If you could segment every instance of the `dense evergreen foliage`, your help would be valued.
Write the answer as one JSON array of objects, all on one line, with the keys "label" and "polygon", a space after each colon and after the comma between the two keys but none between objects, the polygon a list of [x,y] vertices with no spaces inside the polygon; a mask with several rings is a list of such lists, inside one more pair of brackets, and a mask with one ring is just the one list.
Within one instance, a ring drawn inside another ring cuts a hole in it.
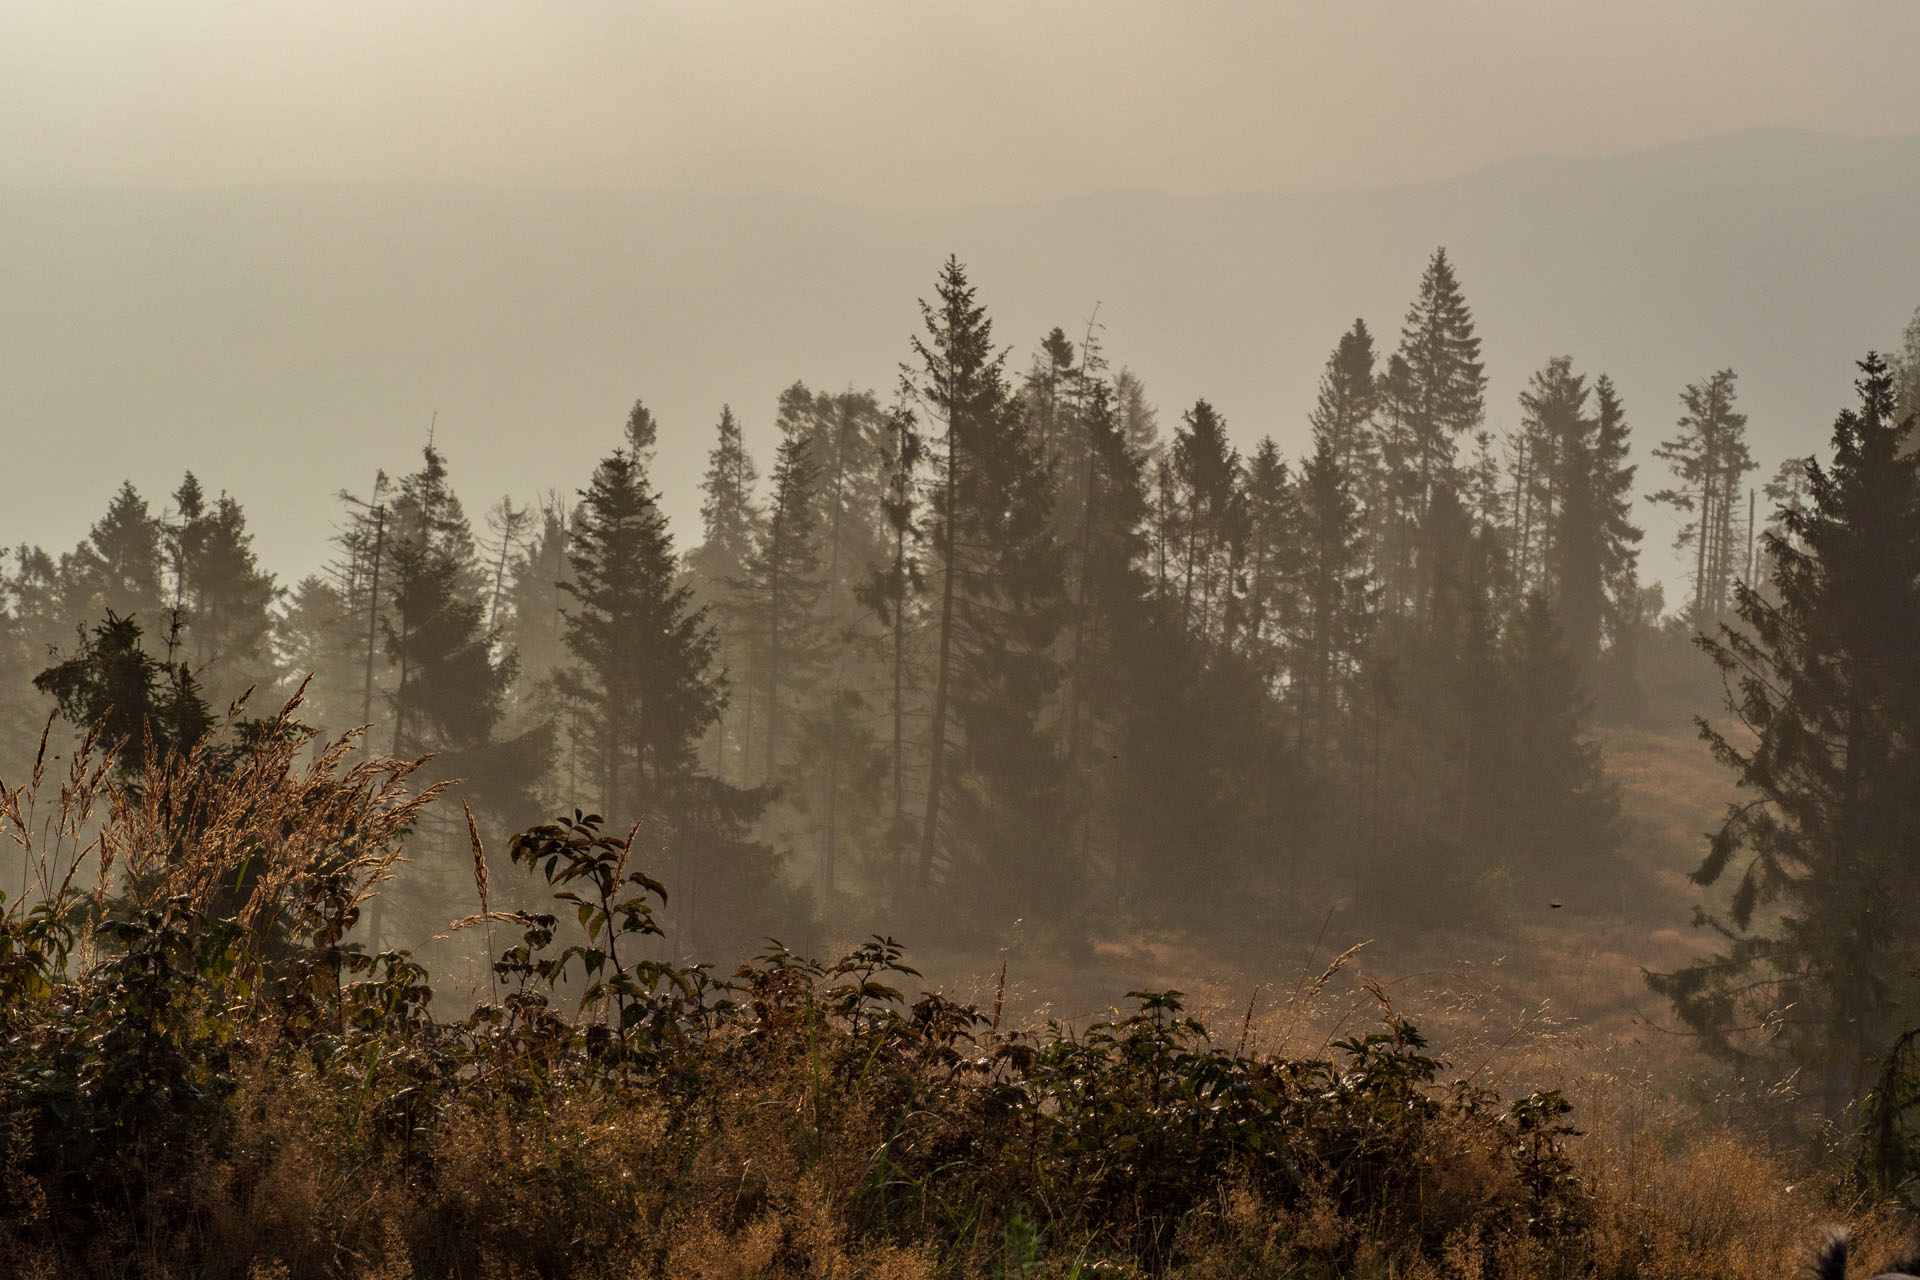
[{"label": "dense evergreen foliage", "polygon": [[1906,926],[1920,900],[1911,862],[1920,842],[1920,588],[1920,459],[1909,447],[1916,419],[1898,416],[1893,373],[1877,355],[1861,362],[1860,406],[1841,413],[1833,428],[1831,461],[1806,460],[1807,505],[1783,509],[1778,530],[1764,534],[1770,580],[1736,589],[1737,624],[1701,641],[1724,674],[1738,733],[1702,719],[1701,731],[1717,758],[1736,772],[1742,791],[1694,878],[1700,883],[1736,882],[1725,910],[1706,918],[1726,942],[1723,953],[1653,981],[1719,1052],[1742,1059],[1782,1060],[1806,1069],[1811,1090],[1830,1103],[1842,1102],[1866,1086],[1873,1063],[1913,1021],[1920,956]]},{"label": "dense evergreen foliage", "polygon": [[[799,945],[898,920],[938,946],[978,955],[1027,931],[1068,956],[1119,932],[1208,930],[1227,947],[1343,916],[1404,932],[1513,929],[1513,903],[1598,909],[1626,868],[1624,815],[1593,731],[1706,710],[1685,661],[1693,635],[1726,679],[1728,712],[1699,722],[1742,788],[1695,879],[1736,884],[1724,908],[1702,913],[1723,953],[1653,978],[1713,1051],[1800,1084],[1833,1114],[1869,1091],[1883,1119],[1876,1167],[1908,1178],[1919,951],[1899,923],[1920,907],[1920,461],[1910,411],[1916,343],[1862,364],[1859,409],[1839,418],[1830,462],[1789,458],[1772,474],[1764,523],[1729,369],[1681,391],[1670,487],[1692,590],[1673,616],[1640,578],[1628,409],[1606,376],[1550,356],[1518,396],[1512,431],[1488,431],[1487,379],[1463,283],[1438,251],[1384,364],[1363,319],[1340,334],[1294,458],[1204,397],[1161,419],[1138,374],[1112,370],[1090,319],[1077,340],[1051,328],[1012,377],[986,306],[955,259],[942,266],[892,398],[792,384],[771,408],[777,438],[763,475],[732,407],[721,408],[703,485],[699,541],[678,547],[652,477],[662,424],[637,400],[572,494],[499,500],[476,536],[441,453],[343,495],[334,556],[324,570],[282,588],[254,554],[241,502],[188,475],[157,513],[129,482],[76,549],[20,547],[0,580],[0,826],[26,851],[22,888],[0,915],[0,1093],[15,1131],[7,1174],[36,1186],[41,1218],[0,1213],[7,1239],[41,1243],[96,1219],[219,1213],[196,1199],[215,1175],[252,1194],[286,1137],[256,1117],[294,1097],[345,1128],[326,1130],[330,1178],[370,1169],[458,1218],[462,1203],[441,1178],[449,1141],[488,1132],[544,1142],[550,1099],[660,1126],[660,1151],[739,1174],[732,1233],[772,1202],[767,1176],[705,1144],[752,1129],[796,1174],[832,1183],[839,1241],[932,1258],[946,1274],[1068,1245],[1151,1273],[1255,1246],[1221,1207],[1237,1195],[1284,1216],[1247,1274],[1336,1274],[1355,1268],[1355,1237],[1299,1224],[1321,1214],[1365,1221],[1416,1271],[1454,1263],[1484,1233],[1520,1252],[1481,1260],[1511,1275],[1614,1247],[1587,1235],[1594,1203],[1563,1155],[1559,1098],[1448,1084],[1407,1023],[1392,1016],[1327,1059],[1228,1054],[1184,1014],[1176,992],[1076,1031],[1003,1032],[996,1015],[889,985],[916,976],[884,937],[821,966],[780,944],[723,981],[691,956],[746,957],[772,932]],[[462,943],[479,1000],[458,1022],[426,1010],[430,988],[411,947]],[[555,1194],[553,1232],[598,1230],[670,1267],[659,1224],[616,1227],[573,1183]],[[414,1244],[436,1273],[468,1273],[480,1247],[462,1237]],[[32,804],[67,758],[64,799],[79,815],[50,825]],[[523,1256],[556,1275],[572,1240],[530,1229]],[[556,901],[489,872],[486,848],[505,846]],[[741,1107],[807,1116],[778,1132],[739,1127]],[[839,1168],[832,1143],[874,1154],[857,1173]],[[225,1228],[166,1242],[188,1259]]]},{"label": "dense evergreen foliage", "polygon": [[[1107,369],[1100,323],[1048,332],[1017,379],[962,265],[949,259],[907,347],[896,401],[793,383],[773,405],[777,443],[764,473],[732,408],[719,412],[694,545],[676,550],[649,473],[662,424],[635,401],[609,454],[575,495],[498,503],[476,536],[437,448],[412,472],[343,498],[336,554],[327,570],[283,589],[254,561],[240,503],[187,476],[162,514],[125,485],[86,542],[64,558],[22,547],[7,576],[8,704],[31,709],[30,681],[111,617],[142,631],[141,651],[217,709],[249,687],[280,697],[311,672],[304,714],[320,729],[373,725],[365,744],[432,758],[427,777],[459,779],[483,829],[499,832],[553,806],[648,821],[672,857],[791,887],[811,882],[814,911],[841,922],[898,911],[940,936],[984,942],[1021,919],[1066,938],[1105,918],[1247,923],[1360,897],[1380,867],[1415,866],[1403,896],[1473,915],[1487,875],[1566,895],[1615,852],[1619,828],[1587,734],[1595,698],[1623,716],[1648,706],[1639,673],[1665,651],[1637,581],[1626,412],[1610,383],[1550,359],[1520,397],[1521,421],[1502,445],[1485,432],[1486,378],[1463,283],[1445,251],[1434,253],[1385,364],[1363,319],[1339,337],[1306,420],[1312,444],[1290,460],[1269,435],[1241,448],[1222,408],[1198,399],[1164,437],[1141,378]],[[1689,395],[1683,438],[1669,445],[1688,486],[1674,500],[1707,507],[1699,614],[1731,571],[1729,374]],[[427,821],[447,875],[461,864],[459,824]],[[45,711],[15,717],[6,751],[20,760]]]},{"label": "dense evergreen foliage", "polygon": [[[1638,578],[1629,415],[1613,383],[1555,355],[1531,376],[1504,437],[1487,432],[1487,379],[1462,276],[1438,250],[1384,361],[1364,319],[1337,336],[1296,458],[1201,398],[1162,424],[1138,374],[1108,369],[1099,322],[1047,331],[1017,378],[963,266],[949,259],[910,336],[895,399],[791,385],[771,408],[776,445],[763,470],[732,407],[719,411],[694,544],[676,548],[650,474],[661,423],[637,401],[577,493],[498,503],[476,537],[440,452],[344,501],[329,568],[282,589],[254,558],[241,503],[188,475],[160,513],[127,484],[74,552],[19,548],[5,575],[6,759],[25,761],[55,701],[75,726],[103,717],[131,778],[150,734],[161,748],[193,738],[184,708],[283,697],[310,674],[302,716],[332,733],[370,723],[362,748],[431,756],[424,778],[458,780],[483,832],[501,833],[553,808],[642,823],[704,945],[751,946],[759,932],[897,919],[953,943],[991,943],[1019,921],[1063,942],[1145,918],[1255,934],[1327,909],[1493,924],[1512,893],[1581,903],[1602,893],[1625,833],[1592,725],[1697,710],[1683,643],[1792,549],[1822,474],[1784,463],[1767,496],[1782,511],[1753,550],[1741,546],[1741,483],[1752,468],[1728,370],[1682,391],[1679,432],[1652,453],[1671,467],[1693,583],[1676,618]],[[423,818],[419,852],[451,886],[465,863],[462,823]],[[431,930],[444,909],[397,893],[380,927]],[[757,907],[777,902],[786,917],[749,923]]]}]

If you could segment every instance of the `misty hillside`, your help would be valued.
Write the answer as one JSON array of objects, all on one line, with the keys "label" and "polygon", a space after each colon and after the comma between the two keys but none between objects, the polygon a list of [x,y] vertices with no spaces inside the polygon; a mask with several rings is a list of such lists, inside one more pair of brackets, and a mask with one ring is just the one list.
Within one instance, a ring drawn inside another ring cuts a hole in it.
[{"label": "misty hillside", "polygon": [[[0,526],[0,848],[0,1113],[0,1273],[54,1276],[355,1277],[1251,1277],[1524,1280],[1779,1274],[1844,1214],[1868,1255],[1888,1253],[1920,1202],[1920,938],[1885,923],[1920,915],[1920,312],[1905,216],[1920,188],[1920,143],[1758,133],[1613,160],[1524,160],[1418,190],[1196,199],[1135,195],[931,213],[710,194],[304,187],[4,196],[8,521]],[[1832,1234],[1819,1273],[1847,1271]]]},{"label": "misty hillside", "polygon": [[[157,493],[179,473],[178,434],[192,431],[209,485],[251,495],[284,491],[290,461],[304,481],[256,518],[262,555],[293,570],[327,537],[331,493],[414,457],[434,415],[474,494],[573,486],[618,430],[626,406],[643,394],[663,423],[658,475],[676,524],[690,528],[695,480],[721,403],[730,400],[757,446],[768,442],[775,395],[793,380],[891,390],[926,281],[949,250],[968,263],[1006,343],[1024,351],[1056,323],[1077,336],[1096,301],[1113,365],[1131,365],[1166,409],[1208,397],[1244,447],[1264,433],[1297,450],[1325,354],[1357,313],[1390,339],[1427,254],[1445,243],[1465,283],[1488,354],[1490,426],[1510,425],[1526,374],[1559,352],[1614,377],[1644,449],[1670,425],[1679,388],[1725,365],[1736,369],[1761,464],[1819,446],[1859,352],[1892,344],[1920,297],[1920,141],[1758,130],[1616,158],[1524,158],[1430,186],[1316,195],[1115,194],[1055,203],[936,210],[855,208],[796,198],[690,192],[283,186],[181,191],[0,191],[0,382],[11,466],[45,479],[11,493],[0,541],[72,542],[123,476]],[[1671,577],[1666,516],[1646,512],[1648,575]],[[643,184],[645,174],[608,174],[609,184]]]}]

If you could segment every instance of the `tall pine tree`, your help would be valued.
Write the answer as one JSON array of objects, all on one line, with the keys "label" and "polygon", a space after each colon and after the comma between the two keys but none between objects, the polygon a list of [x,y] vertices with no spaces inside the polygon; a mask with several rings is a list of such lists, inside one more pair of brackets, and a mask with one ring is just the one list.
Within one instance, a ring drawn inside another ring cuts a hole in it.
[{"label": "tall pine tree", "polygon": [[786,731],[816,693],[829,641],[823,624],[820,533],[817,505],[819,476],[807,437],[795,434],[784,439],[777,450],[764,534],[747,561],[740,611],[764,708],[758,778],[777,781],[788,763]]},{"label": "tall pine tree", "polygon": [[392,551],[392,590],[385,625],[387,654],[398,676],[392,695],[393,751],[401,757],[434,753],[430,776],[464,779],[475,808],[496,816],[504,826],[512,826],[537,819],[536,788],[548,766],[552,732],[543,725],[512,736],[503,733],[507,695],[514,681],[515,656],[499,652],[486,624],[490,583],[477,558],[471,530],[450,484],[444,459],[431,444],[424,451],[422,468],[404,479],[394,506],[395,535]]},{"label": "tall pine tree", "polygon": [[1484,417],[1486,379],[1472,314],[1444,248],[1439,248],[1430,259],[1403,325],[1401,342],[1383,383],[1383,397],[1394,427],[1388,464],[1399,472],[1396,498],[1402,509],[1392,528],[1399,539],[1413,539],[1413,545],[1389,549],[1389,561],[1413,562],[1414,576],[1410,583],[1388,584],[1396,596],[1410,589],[1415,603],[1424,602],[1433,589],[1440,534],[1427,521],[1437,489],[1445,485],[1457,494],[1461,487],[1454,470],[1457,439],[1476,430]]},{"label": "tall pine tree", "polygon": [[888,412],[884,451],[884,489],[880,503],[886,541],[885,561],[871,570],[869,582],[861,597],[885,630],[883,646],[887,688],[889,736],[886,750],[889,803],[886,876],[889,892],[896,898],[906,890],[906,858],[915,838],[907,808],[908,702],[915,689],[909,644],[927,583],[921,567],[920,545],[924,534],[918,480],[925,449],[913,412],[902,403]]},{"label": "tall pine tree", "polygon": [[[1316,403],[1308,419],[1316,439],[1325,441],[1336,464],[1357,484],[1370,482],[1379,470],[1379,447],[1374,421],[1380,393],[1375,374],[1376,359],[1372,336],[1363,319],[1357,319],[1329,357],[1320,380]],[[1367,506],[1378,505],[1378,495],[1364,495]]]},{"label": "tall pine tree", "polygon": [[702,486],[703,541],[686,557],[693,575],[694,600],[719,620],[717,660],[735,694],[725,703],[710,732],[713,769],[718,778],[745,778],[750,774],[760,679],[755,665],[756,649],[751,642],[746,583],[748,568],[765,533],[765,518],[756,493],[759,473],[745,444],[741,426],[728,405],[723,405]]},{"label": "tall pine tree", "polygon": [[632,435],[627,445],[604,458],[581,494],[569,552],[565,643],[573,661],[556,676],[558,691],[573,707],[588,771],[583,800],[620,827],[639,822],[646,852],[674,889],[675,920],[682,948],[734,943],[792,926],[798,916],[780,886],[772,855],[744,835],[765,804],[762,794],[729,786],[701,770],[696,749],[722,707],[726,693],[713,666],[717,639],[689,584],[680,581],[671,536]]},{"label": "tall pine tree", "polygon": [[1723,909],[1699,917],[1723,939],[1722,953],[1650,980],[1712,1049],[1737,1060],[1803,1070],[1814,1097],[1835,1109],[1859,1095],[1875,1058],[1907,1024],[1920,993],[1920,947],[1909,924],[1920,907],[1920,880],[1912,854],[1920,845],[1920,665],[1914,661],[1914,637],[1920,634],[1920,459],[1910,450],[1916,420],[1898,417],[1893,376],[1886,362],[1872,354],[1860,364],[1859,403],[1835,421],[1830,463],[1808,462],[1809,505],[1781,512],[1782,531],[1765,535],[1770,591],[1740,585],[1735,596],[1741,626],[1725,626],[1704,646],[1726,676],[1738,734],[1701,720],[1701,734],[1746,793],[1729,811],[1693,879],[1706,887],[1730,878],[1734,891]]},{"label": "tall pine tree", "polygon": [[1689,623],[1698,630],[1710,630],[1726,613],[1741,560],[1735,556],[1736,520],[1744,476],[1756,467],[1745,441],[1746,416],[1735,409],[1735,373],[1725,368],[1703,382],[1690,385],[1681,393],[1683,413],[1678,422],[1679,432],[1654,450],[1654,455],[1668,462],[1678,485],[1651,495],[1653,501],[1673,506],[1688,516],[1674,546],[1693,550],[1693,594],[1689,610]]},{"label": "tall pine tree", "polygon": [[1373,603],[1366,573],[1364,527],[1350,478],[1339,460],[1333,436],[1317,431],[1315,453],[1303,466],[1298,486],[1298,540],[1293,583],[1295,626],[1292,646],[1292,691],[1298,707],[1300,749],[1311,759],[1325,755],[1338,729],[1350,682],[1359,666],[1370,631]]},{"label": "tall pine tree", "polygon": [[703,610],[695,607],[690,586],[679,583],[670,533],[635,449],[618,449],[601,462],[580,497],[565,583],[565,643],[572,661],[556,678],[560,691],[580,712],[582,745],[590,764],[591,786],[582,799],[621,823],[642,819],[673,802],[676,782],[696,772],[695,745],[718,712],[724,696],[710,670],[717,640]]},{"label": "tall pine tree", "polygon": [[1604,377],[1596,386],[1592,405],[1586,379],[1573,371],[1571,359],[1562,355],[1534,374],[1520,398],[1523,414],[1514,454],[1519,459],[1513,524],[1516,570],[1521,587],[1541,591],[1553,609],[1577,668],[1590,677],[1596,667],[1611,606],[1630,587],[1639,531],[1630,521],[1630,493],[1634,468],[1627,464],[1627,425],[1616,393]]},{"label": "tall pine tree", "polygon": [[922,887],[930,889],[942,864],[961,924],[979,927],[1012,893],[1022,901],[1059,909],[1074,900],[1076,876],[1063,851],[1060,760],[1040,721],[1058,678],[1051,649],[1062,619],[1061,566],[1051,536],[1051,471],[1011,405],[1003,374],[1004,354],[994,352],[990,323],[957,259],[947,259],[934,303],[921,303],[925,332],[912,341],[917,364],[903,367],[903,391],[926,409],[933,426],[932,549],[936,558],[933,683],[928,777],[918,870]]},{"label": "tall pine tree", "polygon": [[161,521],[129,481],[116,492],[107,510],[82,543],[60,561],[61,608],[71,626],[95,623],[110,611],[121,618],[140,618],[148,647],[163,643],[170,629],[164,615],[169,601],[164,588],[164,529]]},{"label": "tall pine tree", "polygon": [[1182,416],[1182,426],[1176,430],[1172,453],[1176,508],[1171,523],[1178,546],[1180,607],[1186,624],[1204,638],[1212,639],[1233,584],[1228,569],[1228,555],[1240,513],[1238,509],[1240,458],[1227,439],[1225,421],[1204,398]]},{"label": "tall pine tree", "polygon": [[[172,573],[174,608],[181,613],[186,658],[223,704],[252,685],[269,698],[275,673],[268,643],[274,623],[273,606],[281,592],[257,561],[240,503],[223,493],[209,506],[195,477],[189,472],[174,495],[176,517],[165,533]],[[255,712],[272,709],[256,705]]]}]

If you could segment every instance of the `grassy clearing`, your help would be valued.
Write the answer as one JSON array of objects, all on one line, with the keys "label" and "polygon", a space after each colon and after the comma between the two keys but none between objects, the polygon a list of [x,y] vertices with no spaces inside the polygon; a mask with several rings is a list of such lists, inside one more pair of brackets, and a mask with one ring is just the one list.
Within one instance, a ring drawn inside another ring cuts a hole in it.
[{"label": "grassy clearing", "polygon": [[[1090,961],[1012,952],[954,999],[937,995],[892,942],[875,938],[824,964],[776,951],[725,977],[667,959],[653,915],[662,898],[622,840],[587,820],[537,829],[474,860],[498,896],[510,876],[543,888],[551,906],[477,912],[465,934],[493,933],[500,950],[485,993],[471,1008],[447,1008],[408,954],[362,955],[350,943],[359,913],[389,875],[423,799],[407,792],[408,765],[354,757],[344,742],[315,756],[286,724],[237,768],[153,760],[139,794],[117,787],[86,754],[6,795],[0,818],[28,861],[27,892],[9,901],[0,943],[0,1252],[14,1273],[58,1276],[387,1277],[1682,1276],[1785,1273],[1828,1221],[1853,1220],[1870,1253],[1895,1230],[1886,1212],[1851,1198],[1845,1178],[1677,1097],[1686,1049],[1641,1027],[1628,991],[1637,934],[1603,912],[1515,923],[1502,938],[1391,939],[1337,956],[1306,952],[1265,980],[1183,938],[1097,942]],[[1114,979],[1134,986],[1124,1001],[1099,994]],[[1084,1007],[1043,1004],[1052,984]],[[1684,823],[1685,794],[1662,802]]]}]

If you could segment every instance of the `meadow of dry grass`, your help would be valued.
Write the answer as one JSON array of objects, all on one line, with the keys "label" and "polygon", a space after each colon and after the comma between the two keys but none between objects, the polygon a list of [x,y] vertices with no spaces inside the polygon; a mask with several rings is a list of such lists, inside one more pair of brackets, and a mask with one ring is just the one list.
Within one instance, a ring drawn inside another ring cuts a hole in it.
[{"label": "meadow of dry grass", "polygon": [[[0,824],[29,861],[28,892],[8,901],[0,958],[0,1273],[53,1276],[388,1277],[466,1276],[853,1277],[1677,1277],[1790,1275],[1829,1222],[1850,1221],[1869,1257],[1892,1245],[1901,1224],[1851,1188],[1844,1161],[1764,1132],[1765,1083],[1729,1081],[1668,1027],[1639,974],[1694,954],[1687,872],[1725,783],[1684,736],[1618,733],[1607,744],[1632,820],[1631,862],[1615,903],[1509,904],[1502,928],[1346,937],[1362,920],[1330,914],[1317,939],[1234,956],[1191,936],[1133,934],[1060,955],[1017,938],[996,952],[930,956],[926,980],[877,943],[832,966],[773,956],[722,986],[634,950],[616,962],[556,922],[495,909],[489,923],[504,950],[498,993],[472,1007],[427,999],[431,976],[398,956],[374,961],[347,948],[358,909],[390,873],[415,807],[402,766],[280,743],[227,770],[205,757],[155,766],[138,796],[76,756],[65,777],[7,791]],[[556,851],[597,937],[652,923],[619,838],[556,828],[514,848]],[[90,893],[89,862],[120,867],[119,894]],[[492,881],[518,873],[492,850]]]},{"label": "meadow of dry grass", "polygon": [[[1732,790],[1691,730],[1614,729],[1602,738],[1610,773],[1620,786],[1628,833],[1620,874],[1607,877],[1608,893],[1556,907],[1544,891],[1505,905],[1497,928],[1372,920],[1330,906],[1303,937],[1290,933],[1253,947],[1186,932],[1138,931],[1103,937],[1068,956],[1026,940],[1015,926],[999,949],[974,953],[921,952],[918,961],[943,989],[976,1002],[994,999],[1005,967],[1007,1008],[1029,1023],[1053,1017],[1080,1024],[1106,1014],[1127,990],[1178,988],[1192,1007],[1216,1025],[1249,1023],[1252,1045],[1287,1052],[1313,1051],[1368,1018],[1375,1004],[1362,982],[1377,982],[1443,1051],[1466,1059],[1491,1053],[1509,1075],[1530,1060],[1565,1065],[1582,1055],[1631,1060],[1671,1089],[1712,1070],[1645,986],[1644,971],[1673,969],[1710,951],[1710,938],[1691,924],[1703,891],[1687,881]],[[1355,944],[1361,948],[1326,982],[1320,980],[1329,961]]]}]

